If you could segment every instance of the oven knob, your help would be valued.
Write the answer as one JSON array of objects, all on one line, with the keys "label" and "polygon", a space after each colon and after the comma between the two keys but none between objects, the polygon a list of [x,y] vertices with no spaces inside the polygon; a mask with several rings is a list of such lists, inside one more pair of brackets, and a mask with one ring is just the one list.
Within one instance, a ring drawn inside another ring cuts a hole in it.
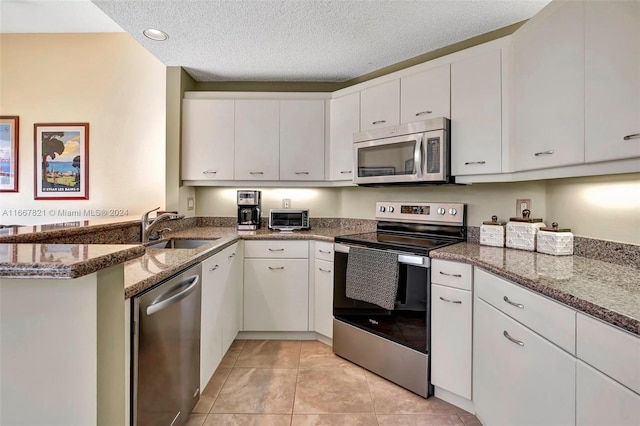
[{"label": "oven knob", "polygon": [[437,212],[441,215],[443,215],[447,212],[446,211],[445,209],[441,207],[442,208],[438,208]]},{"label": "oven knob", "polygon": [[386,210],[387,209],[383,206],[380,206],[379,211],[381,212],[385,212]]},{"label": "oven knob", "polygon": [[394,207],[390,206],[389,205],[388,210],[391,214],[392,213],[394,212]]},{"label": "oven knob", "polygon": [[449,214],[454,215],[454,217],[457,213],[457,209],[454,208],[450,208],[449,210]]}]

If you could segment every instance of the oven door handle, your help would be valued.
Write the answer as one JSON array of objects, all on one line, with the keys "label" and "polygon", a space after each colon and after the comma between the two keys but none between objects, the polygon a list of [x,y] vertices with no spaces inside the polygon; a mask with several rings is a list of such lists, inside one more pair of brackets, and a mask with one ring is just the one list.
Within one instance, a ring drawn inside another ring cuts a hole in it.
[{"label": "oven door handle", "polygon": [[398,262],[404,264],[426,268],[430,268],[430,260],[428,257],[418,256],[407,255],[399,254],[398,257]]}]

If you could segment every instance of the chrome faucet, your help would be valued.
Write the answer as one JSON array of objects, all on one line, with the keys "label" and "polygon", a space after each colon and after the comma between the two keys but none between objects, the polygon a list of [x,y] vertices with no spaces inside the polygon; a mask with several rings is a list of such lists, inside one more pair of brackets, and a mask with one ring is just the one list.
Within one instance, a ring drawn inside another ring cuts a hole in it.
[{"label": "chrome faucet", "polygon": [[[173,213],[164,213],[161,215],[150,221],[149,214],[160,209],[160,207],[151,210],[144,213],[141,218],[141,239],[142,243],[149,242],[149,237],[152,229],[159,223],[166,220],[171,219],[176,219],[183,218],[185,215],[177,215]],[[170,230],[169,228],[165,228],[165,230]]]}]

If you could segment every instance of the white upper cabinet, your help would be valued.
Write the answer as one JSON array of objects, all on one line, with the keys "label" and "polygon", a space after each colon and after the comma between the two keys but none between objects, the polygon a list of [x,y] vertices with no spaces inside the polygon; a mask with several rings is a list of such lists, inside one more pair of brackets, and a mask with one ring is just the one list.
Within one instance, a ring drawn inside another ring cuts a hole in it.
[{"label": "white upper cabinet", "polygon": [[640,1],[613,1],[599,2],[589,1],[585,6],[585,162],[596,162],[636,157],[640,157]]},{"label": "white upper cabinet", "polygon": [[512,119],[514,166],[515,171],[538,169],[584,163],[584,82],[584,2],[553,2],[514,33],[512,38],[513,86],[511,93],[511,102],[514,112]]},{"label": "white upper cabinet", "polygon": [[198,99],[183,99],[183,108],[182,163],[181,177],[184,180],[231,180],[234,176],[234,100]]},{"label": "white upper cabinet", "polygon": [[453,176],[502,173],[502,156],[503,152],[502,139],[502,53],[499,48],[479,55],[456,62],[451,65],[451,167]]},{"label": "white upper cabinet", "polygon": [[235,180],[279,180],[279,100],[235,100]]},{"label": "white upper cabinet", "polygon": [[280,107],[280,180],[324,180],[325,100],[280,100]]},{"label": "white upper cabinet", "polygon": [[443,117],[450,118],[450,64],[445,64],[432,69],[402,78],[400,83],[401,89],[400,93],[401,105],[401,123],[408,123],[432,118]]},{"label": "white upper cabinet", "polygon": [[396,125],[400,123],[400,80],[396,79],[386,83],[381,84],[365,89],[360,92],[361,99],[360,122],[360,127],[362,131]]},{"label": "white upper cabinet", "polygon": [[360,131],[360,92],[347,95],[330,100],[330,129],[329,152],[329,180],[333,181],[348,180],[352,180],[353,176],[353,134]]}]

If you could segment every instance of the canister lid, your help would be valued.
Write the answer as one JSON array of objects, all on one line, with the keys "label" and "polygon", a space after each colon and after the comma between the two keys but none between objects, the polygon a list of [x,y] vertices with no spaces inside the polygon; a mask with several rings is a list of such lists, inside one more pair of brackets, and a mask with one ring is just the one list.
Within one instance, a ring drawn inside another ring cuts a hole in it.
[{"label": "canister lid", "polygon": [[532,223],[536,223],[543,222],[543,219],[539,218],[530,218],[531,213],[529,209],[525,209],[521,211],[523,215],[522,217],[512,217],[511,216],[510,221],[519,222]]},{"label": "canister lid", "polygon": [[498,217],[497,215],[493,215],[491,218],[491,221],[484,221],[483,224],[486,225],[496,225],[501,226],[506,224],[504,222],[500,222],[498,221]]},{"label": "canister lid", "polygon": [[571,232],[571,229],[566,228],[564,229],[559,229],[558,224],[557,222],[553,222],[551,228],[540,228],[541,231],[556,232]]}]

